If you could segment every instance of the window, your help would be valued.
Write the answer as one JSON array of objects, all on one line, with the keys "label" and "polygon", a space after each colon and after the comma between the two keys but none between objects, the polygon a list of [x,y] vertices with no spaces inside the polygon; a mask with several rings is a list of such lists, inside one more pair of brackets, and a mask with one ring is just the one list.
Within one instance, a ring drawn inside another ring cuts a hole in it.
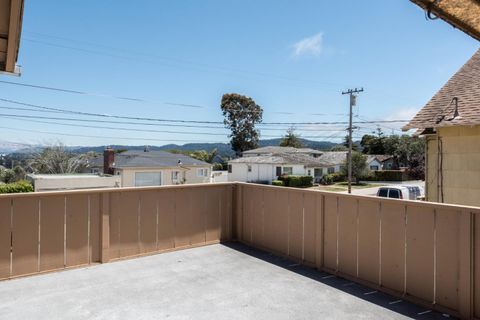
[{"label": "window", "polygon": [[99,173],[99,169],[97,168],[93,168],[92,171],[93,174],[98,174]]},{"label": "window", "polygon": [[232,173],[232,166],[230,163],[228,166],[228,173]]},{"label": "window", "polygon": [[247,165],[247,168],[248,172],[252,172],[252,168],[251,165]]},{"label": "window", "polygon": [[135,175],[135,186],[152,186],[161,185],[161,172],[136,172]]},{"label": "window", "polygon": [[197,169],[197,177],[208,177],[208,169],[204,168],[199,168],[201,169]]},{"label": "window", "polygon": [[276,167],[276,176],[279,177],[282,175],[282,168],[280,167]]},{"label": "window", "polygon": [[171,175],[172,180],[176,181],[177,179],[178,181],[179,177],[180,172],[178,171],[173,171],[172,170]]},{"label": "window", "polygon": [[293,173],[293,167],[283,167],[283,174],[286,175],[292,175]]},{"label": "window", "polygon": [[386,188],[380,188],[378,192],[378,196],[381,197],[388,197],[388,189]]},{"label": "window", "polygon": [[334,167],[330,167],[327,169],[327,173],[330,174],[334,173],[335,172],[335,168]]},{"label": "window", "polygon": [[394,189],[390,189],[389,192],[389,196],[387,197],[392,198],[397,198],[397,199],[401,198],[400,195],[400,190]]},{"label": "window", "polygon": [[307,171],[307,175],[310,176],[311,175],[311,171],[309,168]]},{"label": "window", "polygon": [[379,166],[377,165],[371,165],[370,168],[370,170],[374,170],[375,171],[379,170]]}]

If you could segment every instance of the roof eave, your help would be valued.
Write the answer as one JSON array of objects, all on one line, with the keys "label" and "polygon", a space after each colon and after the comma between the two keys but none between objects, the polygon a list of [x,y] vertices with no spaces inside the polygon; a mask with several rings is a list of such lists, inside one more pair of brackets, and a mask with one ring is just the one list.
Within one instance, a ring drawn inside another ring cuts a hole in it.
[{"label": "roof eave", "polygon": [[438,1],[432,0],[409,0],[416,4],[426,11],[445,21],[454,27],[459,29],[477,40],[480,40],[480,14],[480,3],[475,0]]}]

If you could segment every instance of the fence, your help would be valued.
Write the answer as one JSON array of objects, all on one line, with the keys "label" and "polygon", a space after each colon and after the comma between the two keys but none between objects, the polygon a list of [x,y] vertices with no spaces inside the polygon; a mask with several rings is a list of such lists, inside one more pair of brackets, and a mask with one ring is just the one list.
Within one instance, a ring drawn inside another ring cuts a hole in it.
[{"label": "fence", "polygon": [[84,265],[135,256],[227,241],[234,238],[245,243],[300,262],[440,310],[467,318],[480,317],[480,208],[357,196],[342,194],[240,183],[189,185],[151,188],[105,189],[59,192],[0,195],[0,279]]},{"label": "fence", "polygon": [[242,242],[344,277],[436,309],[469,318],[480,315],[480,208],[472,208],[439,204],[347,195],[342,194],[247,184],[239,184],[237,188],[236,205],[236,235]]},{"label": "fence", "polygon": [[184,186],[176,187],[94,190],[4,195],[0,196],[0,279],[108,261],[121,258],[218,242],[230,238],[230,224],[232,185],[222,184],[218,185]]}]

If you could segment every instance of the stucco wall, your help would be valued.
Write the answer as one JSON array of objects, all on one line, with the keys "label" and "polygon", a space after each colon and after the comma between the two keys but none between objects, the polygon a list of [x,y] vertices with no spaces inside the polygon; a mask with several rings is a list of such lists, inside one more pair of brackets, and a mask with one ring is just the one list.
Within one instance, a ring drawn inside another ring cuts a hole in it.
[{"label": "stucco wall", "polygon": [[[455,126],[437,129],[438,141],[436,136],[429,136],[427,142],[427,173],[426,177],[427,193],[427,201],[433,201],[442,202],[442,176],[443,178],[443,202],[448,203],[480,206],[480,126],[466,127],[468,126]],[[442,150],[439,157],[439,145]]]},{"label": "stucco wall", "polygon": [[[181,181],[172,181],[172,171],[180,171],[179,177],[185,177],[185,184],[206,183],[210,182],[211,171],[211,167],[198,167],[178,168],[167,168],[160,170],[157,168],[129,169],[130,168],[116,169],[115,173],[120,172],[121,179],[121,183],[122,187],[135,187],[135,173],[140,172],[162,172],[162,185],[168,185],[177,184]],[[208,169],[208,173],[206,177],[197,177],[197,169],[202,169]]]}]

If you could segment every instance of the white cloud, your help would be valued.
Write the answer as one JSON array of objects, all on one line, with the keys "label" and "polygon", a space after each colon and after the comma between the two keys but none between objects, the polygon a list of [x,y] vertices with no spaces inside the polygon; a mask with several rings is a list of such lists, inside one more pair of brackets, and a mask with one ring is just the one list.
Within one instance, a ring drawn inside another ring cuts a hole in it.
[{"label": "white cloud", "polygon": [[320,32],[310,37],[305,38],[297,42],[293,46],[293,56],[298,57],[304,55],[309,55],[318,56],[322,52],[323,46],[323,33]]},{"label": "white cloud", "polygon": [[391,113],[384,119],[387,120],[409,120],[413,118],[421,108],[410,107],[406,107],[404,108],[399,108]]}]

